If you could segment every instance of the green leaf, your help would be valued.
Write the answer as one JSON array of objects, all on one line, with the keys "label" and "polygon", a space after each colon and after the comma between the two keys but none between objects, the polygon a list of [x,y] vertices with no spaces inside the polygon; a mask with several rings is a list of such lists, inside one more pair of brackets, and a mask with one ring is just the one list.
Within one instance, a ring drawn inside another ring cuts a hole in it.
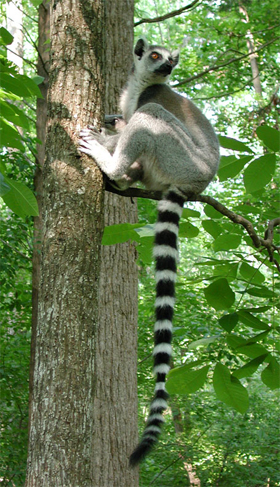
[{"label": "green leaf", "polygon": [[216,222],[211,219],[207,220],[203,220],[202,222],[202,225],[205,231],[210,234],[213,238],[216,238],[221,234],[222,230],[221,226]]},{"label": "green leaf", "polygon": [[9,178],[5,176],[5,182],[10,186],[11,190],[2,197],[5,202],[10,209],[19,216],[23,218],[27,216],[38,216],[39,212],[38,209],[38,205],[35,197],[31,190],[24,184],[20,182],[14,181]]},{"label": "green leaf", "polygon": [[220,145],[225,148],[235,150],[244,152],[248,152],[253,153],[253,151],[245,144],[244,143],[233,138],[228,137],[219,135],[218,137],[219,139]]},{"label": "green leaf", "polygon": [[226,278],[222,278],[215,281],[208,286],[204,291],[205,297],[209,305],[213,307],[217,310],[226,310],[232,306],[235,300],[235,294],[230,287]]},{"label": "green leaf", "polygon": [[238,314],[236,313],[230,313],[232,314],[227,314],[223,316],[218,320],[223,329],[227,331],[227,332],[231,332],[237,324],[238,322]]},{"label": "green leaf", "polygon": [[118,224],[105,227],[102,240],[102,245],[112,245],[125,242],[129,240],[137,240],[137,235],[134,231],[142,224],[136,224],[124,223],[122,224]]},{"label": "green leaf", "polygon": [[32,5],[37,8],[41,4],[43,0],[30,0]]},{"label": "green leaf", "polygon": [[166,388],[169,394],[189,394],[195,392],[203,386],[206,380],[209,367],[208,365],[196,370],[192,370],[192,366],[193,367],[199,364],[196,362],[191,363],[193,364],[188,364],[181,367],[175,368],[170,371],[168,375],[168,379],[167,383]]},{"label": "green leaf", "polygon": [[29,128],[29,120],[24,113],[24,112],[14,105],[8,103],[2,100],[0,100],[0,112],[2,117],[16,125],[19,126],[23,127],[27,129]]},{"label": "green leaf", "polygon": [[268,366],[262,371],[261,378],[264,384],[272,390],[279,388],[280,384],[280,366],[279,362],[274,358],[276,357],[272,357]]},{"label": "green leaf", "polygon": [[191,350],[196,349],[202,347],[206,347],[218,339],[218,336],[213,336],[209,337],[206,337],[195,341],[190,343],[188,346],[188,350]]},{"label": "green leaf", "polygon": [[262,332],[257,334],[257,335],[252,336],[246,340],[246,345],[248,344],[252,344],[262,340],[266,339],[268,335],[270,332],[270,326],[268,329]]},{"label": "green leaf", "polygon": [[190,238],[195,238],[199,233],[199,229],[195,226],[191,224],[192,223],[186,221],[182,221],[179,226],[179,237]]},{"label": "green leaf", "polygon": [[183,218],[187,219],[191,217],[195,218],[199,218],[200,216],[200,212],[198,211],[187,208],[184,208],[182,214],[182,218]]},{"label": "green leaf", "polygon": [[249,403],[248,393],[246,389],[240,382],[236,377],[232,376],[226,366],[218,362],[214,370],[213,381],[213,385],[218,399],[222,401],[236,410],[241,413],[245,413],[248,409]]},{"label": "green leaf", "polygon": [[273,298],[275,295],[275,293],[264,286],[260,286],[258,287],[250,288],[245,291],[250,295],[263,298]]},{"label": "green leaf", "polygon": [[255,343],[257,344],[248,344],[244,346],[240,346],[236,348],[237,353],[240,353],[249,357],[253,359],[262,355],[267,354],[268,354],[268,351],[263,345],[259,344]]},{"label": "green leaf", "polygon": [[21,97],[37,96],[38,98],[42,98],[41,92],[36,84],[33,80],[24,75],[11,76],[9,73],[3,72],[1,73],[0,82],[1,86],[7,91],[15,94]]},{"label": "green leaf", "polygon": [[241,236],[235,234],[228,233],[220,235],[214,240],[213,247],[215,252],[225,250],[235,249],[238,248],[241,242]]},{"label": "green leaf", "polygon": [[238,335],[237,335],[232,334],[227,336],[227,343],[230,347],[234,349],[234,350],[241,346],[243,346],[246,342],[246,340],[242,337]]},{"label": "green leaf", "polygon": [[10,187],[5,181],[5,179],[2,173],[0,173],[0,196],[2,197],[8,192],[12,189]]},{"label": "green leaf", "polygon": [[0,36],[2,40],[0,43],[6,45],[12,44],[14,38],[13,37],[4,27],[1,27],[0,30]]},{"label": "green leaf", "polygon": [[250,377],[256,372],[258,368],[264,361],[268,356],[270,354],[264,354],[252,360],[243,366],[239,369],[235,370],[232,374],[239,379],[245,378],[246,377]]},{"label": "green leaf", "polygon": [[218,176],[220,181],[224,181],[228,179],[228,178],[232,178],[236,176],[243,168],[245,164],[251,160],[253,156],[245,156],[241,158],[237,158],[234,156],[222,156],[221,159],[222,163],[219,168],[218,172]]},{"label": "green leaf", "polygon": [[137,247],[137,251],[139,256],[140,261],[147,265],[151,264],[153,260],[153,251],[154,237],[144,237],[140,239],[140,243]]},{"label": "green leaf", "polygon": [[219,219],[223,217],[223,215],[210,205],[207,204],[204,208],[205,215],[212,219]]},{"label": "green leaf", "polygon": [[269,326],[258,318],[253,315],[246,310],[239,310],[237,314],[238,314],[239,320],[245,324],[246,325],[254,329],[262,330],[266,330],[269,329]]},{"label": "green leaf", "polygon": [[8,122],[3,119],[0,118],[0,147],[8,147],[15,148],[21,151],[22,152],[24,152],[24,146],[22,143],[22,139],[20,135],[16,129]]},{"label": "green leaf", "polygon": [[238,263],[235,263],[227,262],[225,263],[221,263],[221,265],[219,265],[215,266],[213,273],[214,276],[219,277],[226,277],[228,281],[231,281],[236,278],[238,267]]},{"label": "green leaf", "polygon": [[259,208],[257,208],[251,205],[250,205],[243,204],[236,207],[235,207],[234,211],[237,213],[241,212],[242,213],[248,215],[248,214],[252,214],[259,215],[263,210]]},{"label": "green leaf", "polygon": [[268,148],[275,152],[276,152],[280,151],[280,135],[279,131],[273,128],[266,125],[261,125],[263,126],[258,127],[256,131],[257,135],[263,142]]},{"label": "green leaf", "polygon": [[144,237],[154,237],[154,224],[140,225],[136,226],[137,224],[135,226],[135,232],[139,235],[140,239]]},{"label": "green leaf", "polygon": [[255,284],[260,284],[265,280],[265,276],[257,269],[250,265],[245,262],[244,261],[241,265],[240,269],[240,273],[244,278],[245,280]]},{"label": "green leaf", "polygon": [[40,85],[44,80],[45,78],[41,76],[37,75],[35,76],[33,76],[32,79],[36,85]]},{"label": "green leaf", "polygon": [[243,177],[245,187],[247,193],[253,193],[262,189],[270,182],[275,171],[276,163],[276,158],[275,154],[267,154],[252,161],[246,169],[245,169]]}]

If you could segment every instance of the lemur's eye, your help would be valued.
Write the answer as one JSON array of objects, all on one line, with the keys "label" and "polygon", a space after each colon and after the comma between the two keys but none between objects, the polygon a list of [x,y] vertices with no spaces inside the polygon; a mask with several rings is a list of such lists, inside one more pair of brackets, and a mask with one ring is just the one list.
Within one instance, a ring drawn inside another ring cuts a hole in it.
[{"label": "lemur's eye", "polygon": [[151,55],[151,57],[155,60],[161,59],[162,57],[159,53],[155,52],[152,52]]}]

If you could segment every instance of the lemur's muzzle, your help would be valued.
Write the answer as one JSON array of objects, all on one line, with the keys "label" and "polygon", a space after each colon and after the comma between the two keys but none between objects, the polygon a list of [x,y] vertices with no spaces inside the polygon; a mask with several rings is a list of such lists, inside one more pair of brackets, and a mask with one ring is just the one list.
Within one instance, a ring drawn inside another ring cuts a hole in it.
[{"label": "lemur's muzzle", "polygon": [[161,65],[158,69],[155,70],[155,73],[160,74],[164,75],[162,76],[167,76],[171,74],[173,67],[169,61],[166,61],[165,63]]}]

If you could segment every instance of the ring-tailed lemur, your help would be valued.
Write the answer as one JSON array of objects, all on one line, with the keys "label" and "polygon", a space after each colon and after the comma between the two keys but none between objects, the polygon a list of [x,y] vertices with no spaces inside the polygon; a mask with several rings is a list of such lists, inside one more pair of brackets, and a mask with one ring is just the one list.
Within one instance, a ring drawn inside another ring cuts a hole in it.
[{"label": "ring-tailed lemur", "polygon": [[80,150],[93,157],[102,171],[121,188],[126,188],[139,179],[150,189],[163,191],[163,197],[158,206],[158,220],[155,226],[154,256],[156,263],[156,300],[155,305],[156,321],[155,325],[154,370],[156,377],[155,392],[142,438],[130,458],[131,465],[135,465],[143,459],[157,440],[164,420],[163,413],[167,406],[166,400],[168,395],[165,389],[165,380],[168,372],[171,353],[172,321],[175,296],[178,226],[184,203],[191,195],[201,193],[211,181],[217,170],[219,162],[219,146],[217,138],[211,125],[198,108],[188,99],[174,92],[166,83],[179,58],[178,52],[172,52],[162,47],[148,44],[142,37],[137,43],[134,50],[134,64],[126,86],[121,96],[120,103],[125,125],[119,134],[109,137],[92,128],[81,131]]}]

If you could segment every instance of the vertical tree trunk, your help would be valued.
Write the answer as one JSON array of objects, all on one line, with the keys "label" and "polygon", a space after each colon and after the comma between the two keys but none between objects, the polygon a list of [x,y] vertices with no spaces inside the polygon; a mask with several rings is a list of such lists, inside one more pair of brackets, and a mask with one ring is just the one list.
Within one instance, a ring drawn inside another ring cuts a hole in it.
[{"label": "vertical tree trunk", "polygon": [[47,116],[48,75],[50,67],[49,58],[50,58],[48,41],[50,29],[50,6],[48,0],[44,0],[39,7],[38,30],[38,64],[37,71],[38,75],[43,77],[44,81],[40,84],[40,88],[43,98],[37,98],[36,117],[36,131],[41,143],[37,145],[36,169],[35,173],[34,182],[35,192],[37,199],[39,211],[39,216],[34,218],[33,243],[32,270],[32,326],[31,349],[30,363],[29,386],[29,413],[31,413],[31,402],[33,391],[33,386],[34,366],[36,343],[36,334],[38,318],[38,301],[40,277],[40,264],[42,231],[42,189],[43,183],[42,172],[44,163]]},{"label": "vertical tree trunk", "polygon": [[[251,66],[253,80],[252,80],[256,95],[258,96],[261,101],[262,97],[262,89],[261,85],[260,76],[257,60],[257,54],[253,52],[255,51],[254,38],[249,28],[247,31],[247,36],[246,40],[248,51],[250,55],[249,57]],[[239,9],[240,13],[244,15],[245,19],[244,22],[249,23],[249,16],[247,11],[244,5],[239,1]]]},{"label": "vertical tree trunk", "polygon": [[[100,433],[94,444],[94,456],[99,459],[95,468],[93,485],[100,487],[138,487],[138,469],[128,469],[128,458],[137,442],[138,431],[137,410],[137,280],[136,251],[134,244],[126,243],[119,245],[102,247],[99,302],[99,327],[97,333],[96,375],[97,379],[94,412],[95,424]],[[134,9],[133,0],[121,0],[108,4],[106,22],[107,39],[106,56],[106,113],[118,113],[119,109],[117,104],[120,92],[126,81],[132,62],[133,34],[133,15]],[[137,204],[129,199],[105,192],[105,225],[127,222],[134,223],[137,219]]]},{"label": "vertical tree trunk", "polygon": [[26,487],[48,487],[52,486],[87,487],[92,486],[93,464],[92,446],[99,432],[93,429],[93,407],[95,362],[94,357],[96,341],[95,333],[98,316],[98,293],[100,258],[100,244],[103,226],[103,202],[102,177],[95,164],[87,157],[80,158],[76,146],[80,125],[85,126],[92,120],[101,120],[103,111],[102,102],[104,98],[104,4],[103,0],[88,1],[66,0],[51,3],[51,57],[46,146],[46,157],[44,167],[42,256],[34,373],[33,395],[30,419],[29,452]]},{"label": "vertical tree trunk", "polygon": [[21,74],[23,73],[23,32],[22,28],[23,20],[23,15],[22,4],[20,0],[19,0],[18,4],[20,8],[18,8],[17,4],[11,1],[6,1],[6,8],[7,28],[9,32],[13,35],[14,39],[7,52],[7,56],[8,60],[12,61],[16,65],[17,65]]}]

